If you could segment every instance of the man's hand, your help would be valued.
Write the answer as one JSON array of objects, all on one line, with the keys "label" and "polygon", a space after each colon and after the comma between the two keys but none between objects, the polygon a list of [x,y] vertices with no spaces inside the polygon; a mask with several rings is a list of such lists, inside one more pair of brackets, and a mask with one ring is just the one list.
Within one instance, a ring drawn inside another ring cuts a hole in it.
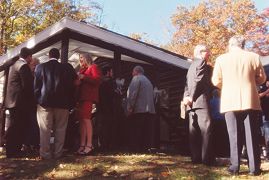
[{"label": "man's hand", "polygon": [[75,86],[79,86],[81,83],[80,79],[76,78],[78,79],[74,80],[74,84]]},{"label": "man's hand", "polygon": [[79,74],[78,76],[80,80],[84,79],[85,75],[83,74]]},{"label": "man's hand", "polygon": [[184,97],[183,101],[184,105],[186,105],[187,107],[187,105],[191,106],[192,104],[192,98],[188,96],[187,96],[185,97]]},{"label": "man's hand", "polygon": [[133,113],[133,109],[132,108],[128,108],[127,111],[127,116],[129,116]]}]

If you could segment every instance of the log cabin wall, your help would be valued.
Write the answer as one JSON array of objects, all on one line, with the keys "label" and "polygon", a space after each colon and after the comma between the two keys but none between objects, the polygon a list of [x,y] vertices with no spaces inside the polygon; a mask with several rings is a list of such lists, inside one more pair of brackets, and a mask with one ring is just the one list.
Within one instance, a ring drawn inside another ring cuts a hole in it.
[{"label": "log cabin wall", "polygon": [[[183,69],[170,65],[161,65],[159,64],[155,65],[141,64],[130,62],[125,61],[121,61],[121,73],[120,78],[125,78],[125,83],[123,89],[124,95],[126,98],[126,93],[129,85],[132,78],[132,70],[136,65],[140,65],[144,68],[145,72],[145,76],[149,78],[152,83],[154,87],[156,87],[160,90],[165,90],[168,94],[167,107],[156,107],[160,124],[160,142],[161,148],[175,152],[186,153],[188,152],[188,124],[186,120],[180,119],[180,101],[182,98],[184,90],[187,70]],[[99,58],[94,62],[101,68],[106,65],[112,65],[113,60],[106,58]]]},{"label": "log cabin wall", "polygon": [[168,108],[161,108],[159,116],[160,118],[160,124],[161,130],[160,137],[161,143],[165,145],[165,148],[171,148],[171,151],[174,151],[184,153],[184,154],[188,152],[188,124],[187,120],[180,119],[180,102],[183,96],[186,79],[187,70],[167,65],[169,66],[163,67],[158,67],[159,76],[159,89],[164,89],[168,94]]}]

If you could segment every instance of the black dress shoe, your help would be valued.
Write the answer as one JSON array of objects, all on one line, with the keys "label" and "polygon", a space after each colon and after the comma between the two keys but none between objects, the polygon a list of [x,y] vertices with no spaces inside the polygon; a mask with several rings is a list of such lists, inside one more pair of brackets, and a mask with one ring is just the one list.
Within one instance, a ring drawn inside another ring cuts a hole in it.
[{"label": "black dress shoe", "polygon": [[202,161],[192,161],[192,164],[202,164]]},{"label": "black dress shoe", "polygon": [[16,152],[18,153],[14,153],[8,154],[5,156],[8,158],[22,158],[26,156],[27,155],[23,152]]},{"label": "black dress shoe", "polygon": [[252,176],[259,176],[261,174],[261,170],[253,172],[249,172],[249,175]]},{"label": "black dress shoe", "polygon": [[228,167],[227,172],[231,175],[239,175],[239,172],[235,170],[233,170],[229,168]]},{"label": "black dress shoe", "polygon": [[213,161],[207,162],[203,162],[204,165],[209,166],[218,166],[217,161],[215,160]]},{"label": "black dress shoe", "polygon": [[191,159],[191,162],[194,164],[202,164],[202,160],[200,159],[193,159],[195,158]]}]

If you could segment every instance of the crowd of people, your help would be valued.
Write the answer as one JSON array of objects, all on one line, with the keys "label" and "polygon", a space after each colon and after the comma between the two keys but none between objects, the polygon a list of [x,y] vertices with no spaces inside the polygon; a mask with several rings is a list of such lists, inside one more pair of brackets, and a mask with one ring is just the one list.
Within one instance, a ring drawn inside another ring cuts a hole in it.
[{"label": "crowd of people", "polygon": [[[6,158],[20,157],[24,156],[23,147],[29,145],[39,146],[39,154],[41,159],[61,158],[62,156],[70,112],[74,112],[74,116],[79,122],[79,144],[75,153],[79,155],[90,155],[94,152],[93,131],[99,131],[99,142],[103,150],[113,149],[119,143],[118,138],[119,129],[117,121],[122,118],[123,111],[121,99],[123,95],[113,76],[113,70],[112,66],[106,66],[101,69],[94,63],[92,56],[88,53],[80,52],[79,57],[80,68],[78,72],[68,63],[59,63],[60,53],[58,49],[52,48],[49,52],[49,61],[39,64],[37,59],[32,58],[32,54],[29,48],[21,48],[20,59],[10,68],[5,101],[5,106],[10,112],[10,124],[6,134]],[[265,146],[269,153],[269,123],[268,112],[269,84],[258,54],[244,50],[245,38],[237,34],[229,40],[228,52],[219,56],[216,60],[214,68],[208,63],[210,53],[208,48],[204,45],[197,45],[194,50],[194,58],[187,73],[183,101],[187,109],[187,116],[189,120],[189,139],[191,159],[194,164],[201,163],[210,166],[216,163],[215,155],[213,147],[213,119],[225,119],[229,136],[230,152],[230,165],[227,171],[232,174],[238,174],[240,169],[240,159],[243,145],[246,145],[250,174],[258,176],[261,172],[260,166],[261,162],[260,156],[259,135],[261,124],[258,118],[262,119]],[[127,142],[130,150],[137,152],[143,152],[158,146],[154,138],[155,107],[154,100],[154,88],[149,79],[145,76],[143,67],[137,65],[132,72],[133,77],[129,85],[127,93],[126,110],[129,125]],[[92,111],[94,105],[97,105],[97,118],[101,126],[93,128]],[[52,133],[54,138],[54,147],[50,146]]]},{"label": "crowd of people", "polygon": [[[6,154],[7,158],[21,157],[25,156],[25,150],[32,146],[39,149],[39,154],[41,159],[49,159],[53,158],[57,159],[62,157],[63,151],[65,144],[70,144],[70,134],[66,134],[72,128],[76,128],[70,121],[79,121],[79,133],[75,134],[79,140],[79,144],[75,152],[78,155],[90,155],[94,152],[93,132],[98,132],[98,142],[96,146],[100,146],[101,150],[111,150],[116,147],[119,142],[117,134],[119,133],[118,120],[124,117],[124,111],[122,105],[122,98],[123,94],[119,85],[113,77],[113,68],[108,65],[101,68],[94,64],[92,56],[88,53],[83,52],[79,53],[79,60],[80,68],[78,72],[68,63],[59,63],[60,53],[58,49],[52,48],[49,52],[49,61],[39,64],[37,59],[33,58],[30,49],[26,48],[22,48],[20,54],[20,58],[10,69],[8,81],[8,89],[5,101],[5,106],[8,110],[10,115],[10,120],[6,134]],[[144,74],[144,69],[140,66],[136,66],[133,70],[132,75],[133,77],[128,89],[127,96],[127,110],[126,115],[129,123],[128,136],[126,142],[128,147],[132,147],[137,152],[147,151],[151,147],[152,131],[148,131],[153,123],[155,111],[153,86],[149,80]],[[92,114],[93,107],[97,107],[97,115],[93,118]],[[93,127],[93,119],[98,119],[98,126]],[[70,145],[75,147],[76,145],[73,140]],[[143,131],[141,134],[141,127],[143,127]]]}]

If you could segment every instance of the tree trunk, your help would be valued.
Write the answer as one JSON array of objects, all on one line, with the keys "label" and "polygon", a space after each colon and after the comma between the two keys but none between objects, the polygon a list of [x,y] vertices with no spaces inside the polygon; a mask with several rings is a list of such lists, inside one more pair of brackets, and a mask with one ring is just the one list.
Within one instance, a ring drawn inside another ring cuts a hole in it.
[{"label": "tree trunk", "polygon": [[5,24],[4,21],[1,25],[0,40],[0,54],[1,56],[4,52],[4,37],[5,27],[4,29]]}]

